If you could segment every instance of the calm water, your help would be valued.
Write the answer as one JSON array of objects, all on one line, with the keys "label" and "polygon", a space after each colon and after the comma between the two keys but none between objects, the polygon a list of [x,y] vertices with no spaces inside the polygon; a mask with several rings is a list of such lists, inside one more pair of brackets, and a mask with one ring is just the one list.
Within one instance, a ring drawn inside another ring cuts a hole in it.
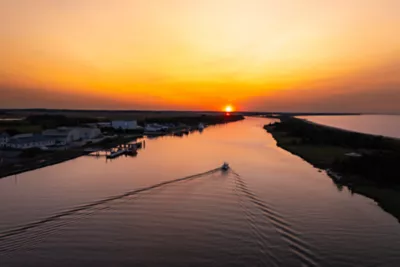
[{"label": "calm water", "polygon": [[[261,128],[269,119],[249,118],[243,121],[208,128],[202,133],[196,133],[183,137],[166,137],[147,140],[145,149],[141,150],[137,157],[124,157],[107,162],[102,158],[83,157],[57,165],[0,180],[0,266],[203,266],[400,266],[400,224],[391,216],[380,209],[373,201],[358,195],[352,195],[345,189],[339,190],[327,176],[299,158],[277,148],[272,137]],[[227,160],[234,169],[226,174],[214,169]],[[159,184],[165,181],[187,177],[199,173],[203,174],[167,184]]]},{"label": "calm water", "polygon": [[361,115],[357,116],[308,116],[300,117],[309,120],[313,122],[343,129],[353,131],[370,134],[386,136],[391,137],[400,138],[400,115]]}]

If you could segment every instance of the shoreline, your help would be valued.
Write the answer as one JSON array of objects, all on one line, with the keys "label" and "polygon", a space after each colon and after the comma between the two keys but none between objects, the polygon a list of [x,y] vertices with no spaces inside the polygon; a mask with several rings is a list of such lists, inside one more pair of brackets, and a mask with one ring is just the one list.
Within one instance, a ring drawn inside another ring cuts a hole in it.
[{"label": "shoreline", "polygon": [[[400,155],[400,140],[395,138],[377,136],[340,129],[311,122],[303,119],[290,117],[280,117],[281,121],[274,124],[265,125],[264,129],[271,134],[277,143],[276,145],[292,154],[301,158],[316,168],[325,171],[337,186],[345,186],[352,192],[374,200],[378,206],[393,216],[400,222],[400,181],[387,175],[392,170],[396,170],[397,165],[395,163]],[[354,144],[348,141],[359,140]],[[384,162],[384,166],[379,165]]]},{"label": "shoreline", "polygon": [[[59,151],[50,151],[48,155],[40,155],[35,158],[28,159],[24,162],[19,163],[20,165],[24,164],[29,166],[12,169],[8,171],[0,171],[0,179],[19,174],[34,170],[43,168],[65,162],[75,159],[93,152],[87,150],[88,146],[83,146],[80,148],[70,149]],[[128,143],[139,138],[144,135],[129,135],[127,136],[121,136],[114,139],[104,139],[108,141],[102,143],[102,142],[95,144],[89,146],[90,147],[95,147],[101,150],[108,149],[120,145]]]},{"label": "shoreline", "polygon": [[[96,148],[100,150],[109,149],[124,144],[128,143],[144,136],[143,134],[127,134],[118,136],[116,139],[106,139],[100,143],[87,145],[80,148],[63,150],[61,151],[48,151],[49,154],[42,154],[30,159],[23,160],[17,165],[24,165],[26,166],[16,167],[5,166],[0,168],[0,179],[1,179],[16,175],[30,171],[43,168],[61,163],[72,160],[91,153],[87,148]],[[210,126],[228,123],[243,120],[244,117],[235,115],[228,118],[222,119],[216,116],[216,119],[212,118],[208,125]],[[163,136],[173,134],[176,129],[173,131],[161,133],[159,136]],[[173,117],[166,119],[164,118],[159,120],[166,120],[177,119]],[[193,121],[193,118],[188,119]]]},{"label": "shoreline", "polygon": [[12,170],[8,172],[0,172],[0,179],[6,178],[12,176],[31,171],[43,168],[54,165],[72,160],[80,157],[86,154],[89,154],[89,152],[84,152],[71,156],[63,158],[55,159],[51,161],[46,161],[42,163],[37,163],[34,165],[21,169]]}]

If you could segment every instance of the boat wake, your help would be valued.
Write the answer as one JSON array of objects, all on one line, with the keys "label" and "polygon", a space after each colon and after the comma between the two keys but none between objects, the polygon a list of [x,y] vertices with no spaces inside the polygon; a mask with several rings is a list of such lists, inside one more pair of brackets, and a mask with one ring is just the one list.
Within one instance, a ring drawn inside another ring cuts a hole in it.
[{"label": "boat wake", "polygon": [[[315,254],[316,250],[303,240],[300,234],[295,231],[279,212],[256,196],[248,187],[246,183],[238,173],[230,168],[224,172],[233,178],[234,182],[234,189],[238,197],[239,203],[249,223],[250,228],[259,251],[263,256],[258,258],[261,266],[282,266],[282,257],[277,250],[277,244],[273,243],[263,224],[267,221],[272,225],[274,230],[281,236],[284,242],[295,256],[301,262],[303,266],[318,266],[320,261]],[[161,188],[172,184],[202,177],[221,171],[221,167],[207,171],[185,177],[159,183],[146,187],[140,188],[117,195],[106,198],[87,204],[78,206],[37,221],[22,225],[10,230],[5,231],[0,233],[0,255],[6,256],[10,253],[23,249],[27,249],[32,246],[42,241],[50,235],[58,231],[67,225],[101,210],[108,209],[112,207],[111,203],[120,205],[120,201],[130,201],[140,197],[142,193]]]},{"label": "boat wake", "polygon": [[60,219],[73,215],[84,216],[90,215],[91,213],[80,214],[80,212],[90,210],[93,212],[108,208],[108,207],[101,206],[110,202],[122,199],[165,186],[175,183],[189,180],[212,174],[221,170],[220,167],[205,172],[159,183],[146,187],[141,188],[126,192],[122,194],[103,199],[87,204],[76,207],[56,214],[52,216],[11,229],[0,233],[0,253],[5,253],[14,251],[21,248],[22,246],[31,244],[39,241],[49,234],[69,223],[65,220],[61,221]]},{"label": "boat wake", "polygon": [[[285,220],[281,214],[274,210],[272,206],[259,199],[251,190],[249,190],[245,182],[239,174],[232,170],[231,171],[235,178],[235,184],[237,189],[240,194],[238,194],[239,199],[241,194],[261,212],[263,216],[265,216],[272,225],[276,231],[282,238],[289,247],[290,250],[302,264],[302,266],[319,266],[322,260],[315,254],[316,248],[311,247],[306,241],[302,240],[301,235],[292,228],[289,223]],[[268,243],[268,237],[263,236],[261,228],[255,223],[256,219],[252,213],[246,207],[242,205],[245,213],[250,222],[253,232],[257,236],[260,251],[264,253],[271,259],[269,263],[263,262],[263,265],[270,266],[280,266],[282,264],[278,258],[272,251],[273,245]]]}]

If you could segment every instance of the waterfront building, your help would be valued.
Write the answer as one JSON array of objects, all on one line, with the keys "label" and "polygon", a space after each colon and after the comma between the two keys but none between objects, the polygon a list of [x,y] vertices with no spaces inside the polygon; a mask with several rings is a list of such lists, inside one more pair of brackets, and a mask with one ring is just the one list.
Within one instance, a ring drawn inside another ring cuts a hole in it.
[{"label": "waterfront building", "polygon": [[60,127],[56,129],[51,129],[43,131],[43,135],[46,136],[55,138],[58,142],[60,144],[65,145],[70,144],[77,141],[82,141],[89,140],[97,138],[101,136],[101,132],[100,129],[96,128],[84,127]]},{"label": "waterfront building", "polygon": [[121,120],[117,120],[119,121],[112,121],[111,123],[111,127],[115,129],[124,130],[140,130],[144,128],[138,125],[136,120],[127,121]]},{"label": "waterfront building", "polygon": [[21,149],[40,148],[55,145],[57,139],[39,134],[26,134],[24,135],[10,138],[6,145],[6,147],[7,147],[15,149]]}]

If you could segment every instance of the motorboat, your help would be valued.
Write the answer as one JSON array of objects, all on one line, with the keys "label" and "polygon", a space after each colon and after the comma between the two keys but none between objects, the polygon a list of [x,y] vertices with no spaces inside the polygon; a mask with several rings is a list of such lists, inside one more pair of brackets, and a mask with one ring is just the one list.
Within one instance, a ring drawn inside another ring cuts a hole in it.
[{"label": "motorboat", "polygon": [[230,170],[228,169],[230,168],[228,163],[225,162],[222,166],[221,169],[224,171]]}]

